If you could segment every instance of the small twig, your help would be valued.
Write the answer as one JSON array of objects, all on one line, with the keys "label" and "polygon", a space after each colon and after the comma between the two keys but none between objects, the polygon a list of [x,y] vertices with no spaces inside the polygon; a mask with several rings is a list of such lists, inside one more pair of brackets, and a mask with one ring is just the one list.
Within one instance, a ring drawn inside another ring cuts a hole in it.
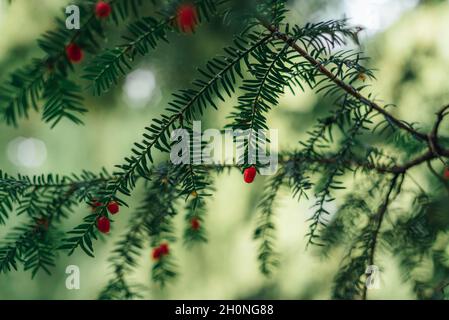
[{"label": "small twig", "polygon": [[407,172],[407,175],[410,179],[420,190],[423,194],[427,194],[427,193],[424,189],[418,182],[411,174]]},{"label": "small twig", "polygon": [[427,165],[432,174],[440,181],[447,191],[449,195],[449,185],[446,180],[444,180],[441,176],[433,167],[431,163],[431,161],[427,161]]},{"label": "small twig", "polygon": [[395,117],[376,103],[362,95],[357,89],[347,84],[330,71],[322,64],[311,56],[307,51],[302,48],[296,43],[296,39],[290,37],[286,34],[281,32],[276,28],[260,17],[259,20],[263,26],[269,30],[272,34],[276,34],[277,38],[282,40],[301,55],[305,59],[312,65],[317,68],[320,72],[345,91],[362,103],[374,109],[385,117],[387,121],[408,132],[421,141],[427,141],[427,135],[418,131]]},{"label": "small twig", "polygon": [[[391,181],[390,185],[384,200],[380,207],[379,207],[376,215],[377,219],[377,224],[375,229],[373,235],[369,259],[369,265],[374,265],[374,257],[378,241],[378,237],[382,224],[384,218],[388,208],[390,201],[391,195],[396,186],[400,174],[396,174]],[[367,296],[367,286],[365,285],[363,290],[362,297],[363,300],[366,300]]]},{"label": "small twig", "polygon": [[441,124],[444,119],[444,117],[448,115],[449,113],[449,112],[445,112],[449,110],[449,105],[445,105],[440,111],[436,113],[437,117],[437,119],[434,126],[432,131],[431,134],[432,139],[437,139],[438,137],[438,132]]},{"label": "small twig", "polygon": [[449,114],[445,111],[449,110],[449,105],[445,105],[440,111],[436,113],[437,117],[437,119],[432,130],[429,134],[428,136],[428,140],[429,146],[433,153],[446,165],[446,162],[440,157],[441,153],[441,148],[439,145],[438,139],[438,135],[439,129],[443,120],[445,116]]}]

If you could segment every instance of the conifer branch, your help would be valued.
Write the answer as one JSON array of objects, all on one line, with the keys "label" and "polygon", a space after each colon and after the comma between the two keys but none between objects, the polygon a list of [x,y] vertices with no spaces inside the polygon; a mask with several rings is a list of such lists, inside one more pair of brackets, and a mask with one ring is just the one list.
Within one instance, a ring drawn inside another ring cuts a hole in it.
[{"label": "conifer branch", "polygon": [[[246,59],[251,52],[271,38],[266,36],[261,39],[256,35],[249,34],[246,39],[241,38],[235,39],[235,44],[238,49],[230,48],[225,50],[231,58],[223,59],[215,59],[207,65],[207,71],[200,71],[209,81],[198,80],[194,83],[199,89],[182,90],[180,94],[175,94],[175,99],[167,110],[170,115],[162,115],[160,119],[153,119],[154,123],[147,127],[142,143],[135,143],[135,148],[132,149],[133,156],[125,159],[126,163],[117,167],[122,170],[114,174],[116,179],[110,181],[100,198],[101,203],[106,204],[113,200],[126,204],[116,197],[117,191],[129,197],[138,177],[148,178],[151,173],[147,165],[153,162],[152,154],[154,147],[163,152],[169,153],[169,130],[175,128],[176,122],[186,120],[191,122],[196,112],[201,114],[208,104],[216,107],[212,99],[212,94],[216,94],[220,99],[224,100],[219,91],[220,86],[230,93],[228,89],[232,88],[236,81],[236,75],[243,77],[241,73],[241,61]],[[192,186],[193,180],[187,180],[192,175],[186,175],[182,172],[180,184],[184,185],[184,194],[189,194],[193,191]],[[106,214],[106,205],[98,207],[98,216]],[[71,243],[76,247],[81,241]],[[91,254],[90,250],[86,251]]]},{"label": "conifer branch", "polygon": [[[374,265],[374,259],[376,251],[377,244],[378,242],[378,238],[386,212],[390,203],[392,194],[395,188],[398,188],[396,196],[400,191],[400,187],[397,187],[398,181],[400,174],[396,174],[390,182],[389,187],[384,199],[375,216],[376,222],[375,228],[373,232],[372,237],[370,241],[370,252],[369,256],[368,265]],[[362,297],[363,300],[366,300],[367,296],[367,291],[368,287],[364,286]]]},{"label": "conifer branch", "polygon": [[287,175],[286,171],[281,169],[279,172],[268,181],[266,190],[259,205],[261,212],[258,219],[257,227],[254,233],[254,239],[259,240],[260,241],[258,258],[260,263],[260,269],[263,274],[267,276],[271,274],[273,268],[278,265],[277,255],[274,249],[275,234],[275,224],[272,217],[274,213],[275,202],[279,191],[282,186]]},{"label": "conifer branch", "polygon": [[183,237],[185,245],[190,246],[195,244],[207,242],[207,238],[206,231],[204,224],[204,219],[206,207],[205,199],[197,196],[198,195],[194,194],[191,199],[186,205],[185,224],[186,224]]},{"label": "conifer branch", "polygon": [[147,218],[147,210],[142,209],[136,212],[130,220],[128,229],[116,246],[109,260],[111,262],[113,271],[113,278],[110,279],[107,285],[100,294],[99,299],[103,300],[118,299],[132,299],[138,296],[132,289],[125,278],[126,273],[129,273],[137,264],[136,260],[142,250],[145,230],[145,221]]},{"label": "conifer branch", "polygon": [[[43,121],[52,123],[53,128],[63,117],[77,124],[83,123],[78,117],[87,111],[81,104],[82,98],[79,94],[80,88],[67,78],[69,72],[74,70],[73,66],[66,54],[66,45],[78,42],[82,43],[84,49],[92,50],[98,49],[97,36],[103,36],[104,28],[98,19],[91,3],[86,4],[84,0],[77,3],[81,10],[81,16],[86,18],[79,29],[74,31],[68,30],[65,25],[65,20],[57,19],[57,29],[46,33],[37,41],[39,46],[45,53],[45,57],[38,59],[33,59],[32,63],[11,73],[8,82],[0,88],[0,114],[2,119],[8,125],[17,126],[19,118],[27,118],[30,107],[37,111],[40,100],[44,100],[44,106]],[[110,0],[109,4],[114,7],[112,18],[117,24],[129,15],[129,8],[133,8],[133,12],[137,12],[136,7],[142,4],[142,0]]]},{"label": "conifer branch", "polygon": [[349,94],[365,105],[375,110],[384,116],[388,122],[410,133],[414,137],[423,141],[427,141],[427,136],[400,120],[399,120],[375,102],[365,97],[357,90],[353,87],[347,84],[331,72],[322,64],[315,59],[305,50],[296,43],[297,39],[290,37],[285,33],[280,32],[277,28],[267,23],[261,18],[260,21],[264,27],[277,37],[282,40],[290,46],[296,51],[313,66],[334,83]]},{"label": "conifer branch", "polygon": [[155,50],[158,40],[168,41],[166,37],[166,32],[172,23],[173,17],[159,21],[150,17],[146,17],[128,27],[133,37],[129,36],[125,38],[128,43],[106,51],[95,58],[85,70],[84,78],[92,82],[91,86],[94,91],[94,95],[98,95],[109,90],[112,85],[117,83],[117,79],[118,75],[126,75],[128,71],[133,68],[127,60],[131,61],[135,58],[136,52],[143,56],[149,52],[149,47]]},{"label": "conifer branch", "polygon": [[248,159],[250,149],[258,151],[263,138],[257,135],[257,133],[261,134],[262,130],[268,130],[264,114],[277,104],[278,97],[282,94],[287,83],[284,79],[289,69],[284,65],[284,61],[288,47],[284,45],[281,49],[276,49],[276,43],[271,43],[277,51],[274,52],[266,45],[259,47],[252,55],[257,62],[251,65],[250,71],[254,74],[255,80],[245,80],[241,90],[246,92],[243,96],[239,97],[239,105],[236,111],[230,115],[235,121],[229,126],[236,130],[244,130],[246,138],[242,147],[244,151],[242,154],[246,163],[251,163],[251,159]]},{"label": "conifer branch", "polygon": [[320,227],[325,227],[328,222],[327,217],[330,213],[326,210],[325,205],[327,203],[334,200],[331,191],[332,189],[336,190],[343,189],[342,182],[337,180],[337,178],[343,175],[345,170],[344,163],[345,159],[351,156],[353,144],[357,136],[361,134],[361,130],[365,129],[365,124],[369,121],[369,117],[372,110],[370,108],[361,113],[355,115],[354,124],[349,130],[347,136],[343,142],[341,147],[336,156],[336,160],[334,164],[330,166],[330,169],[325,176],[323,185],[316,194],[317,199],[315,206],[317,209],[311,218],[310,230],[307,235],[308,239],[308,244],[320,244],[314,241],[318,237],[317,233]]},{"label": "conifer branch", "polygon": [[[333,108],[328,116],[319,120],[305,141],[301,141],[303,149],[282,153],[277,174],[269,179],[259,205],[260,212],[254,236],[259,242],[258,257],[262,273],[270,274],[279,261],[275,246],[275,207],[279,191],[286,185],[295,198],[307,197],[311,188],[315,187],[315,211],[311,219],[308,243],[335,247],[341,244],[349,246],[341,268],[335,276],[334,298],[366,298],[366,288],[361,279],[367,265],[374,264],[380,241],[386,239],[392,252],[402,251],[401,245],[416,237],[416,243],[407,246],[401,257],[401,265],[409,271],[418,264],[403,256],[420,257],[430,252],[439,231],[448,229],[444,226],[436,228],[430,218],[433,200],[417,182],[419,194],[413,189],[413,215],[399,218],[386,228],[388,208],[400,192],[404,179],[412,179],[409,170],[427,163],[433,174],[438,175],[431,163],[437,158],[446,164],[449,157],[448,139],[441,135],[442,122],[449,113],[449,105],[438,111],[431,131],[425,133],[395,116],[366,93],[363,77],[375,78],[373,71],[361,65],[367,58],[360,52],[352,50],[334,51],[349,38],[357,42],[360,29],[348,26],[346,19],[291,27],[286,21],[284,1],[267,0],[255,9],[249,21],[245,21],[245,32],[236,38],[233,46],[225,49],[225,56],[211,59],[190,88],[178,92],[163,113],[149,124],[140,143],[135,143],[130,154],[112,175],[83,172],[80,176],[10,176],[0,172],[0,223],[6,224],[11,212],[25,215],[26,223],[12,230],[0,244],[0,272],[8,272],[22,266],[34,275],[41,270],[49,273],[55,261],[58,247],[71,254],[79,247],[89,256],[94,256],[94,240],[98,238],[99,218],[109,218],[108,204],[128,206],[124,199],[132,195],[138,181],[143,180],[144,198],[130,220],[127,231],[117,243],[109,261],[112,268],[111,278],[100,294],[100,299],[131,299],[141,297],[142,288],[130,282],[128,276],[137,266],[138,257],[148,244],[153,248],[152,280],[162,286],[177,275],[176,260],[170,245],[179,238],[173,226],[173,218],[183,209],[185,224],[183,239],[187,246],[207,241],[204,219],[207,209],[207,197],[213,194],[212,173],[246,169],[249,163],[204,165],[198,156],[196,146],[202,151],[205,145],[191,144],[181,157],[189,162],[157,164],[152,157],[154,152],[170,153],[174,145],[172,134],[174,129],[185,129],[192,136],[192,123],[212,107],[217,109],[217,99],[225,101],[237,92],[237,83],[242,80],[241,91],[229,128],[248,130],[244,156],[249,160],[249,148],[260,148],[264,142],[254,133],[268,129],[267,116],[287,87],[294,93],[308,86],[316,92],[332,98]],[[70,32],[60,28],[43,36],[38,43],[47,55],[15,73],[0,93],[0,99],[7,103],[0,111],[8,124],[16,124],[18,118],[24,117],[43,100],[42,117],[54,127],[64,117],[81,124],[78,115],[84,113],[81,91],[75,82],[68,79],[73,65],[66,58],[65,45],[78,41],[85,48],[98,50],[97,38],[103,36],[103,26],[90,10],[82,31]],[[102,51],[84,71],[84,77],[90,80],[95,94],[102,94],[133,68],[129,59],[148,54],[161,41],[167,41],[175,19],[172,10],[159,18],[143,18],[130,25],[123,45]],[[347,188],[341,179],[350,172],[362,176],[367,190],[362,196],[351,192],[332,218],[325,204],[334,200],[336,190]],[[78,203],[88,204],[91,212],[61,240],[59,224]],[[110,0],[114,7],[112,20],[117,23],[123,20],[143,2],[139,0]],[[369,145],[361,134],[379,135],[377,129],[397,129],[387,142],[385,150]],[[218,13],[222,0],[196,0],[193,5],[198,6],[199,21]],[[379,114],[386,118],[376,125],[373,118]],[[425,230],[421,236],[417,236],[411,226]],[[333,139],[336,132],[343,137],[339,140]],[[363,219],[363,224],[357,226],[356,219]],[[233,11],[228,7],[225,14]]]}]

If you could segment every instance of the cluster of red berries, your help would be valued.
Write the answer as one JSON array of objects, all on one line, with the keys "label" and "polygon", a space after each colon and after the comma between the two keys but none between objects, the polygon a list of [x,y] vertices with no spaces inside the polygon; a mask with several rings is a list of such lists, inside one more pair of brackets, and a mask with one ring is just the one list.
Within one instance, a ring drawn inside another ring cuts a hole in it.
[{"label": "cluster of red berries", "polygon": [[165,256],[169,254],[169,246],[167,243],[163,243],[159,246],[153,249],[152,256],[154,260],[158,260],[163,256]]},{"label": "cluster of red berries", "polygon": [[[81,61],[83,59],[84,55],[83,51],[80,46],[75,43],[71,43],[65,47],[67,58],[73,63],[77,63]],[[111,5],[107,2],[103,1],[98,1],[95,7],[95,13],[98,18],[106,18],[111,14],[112,10],[112,9]]]},{"label": "cluster of red berries", "polygon": [[[110,230],[110,221],[108,217],[106,216],[101,216],[97,218],[97,227],[100,232],[104,233],[108,233]],[[118,213],[120,209],[120,208],[119,204],[115,201],[110,201],[107,205],[106,207],[108,212],[113,215]],[[91,206],[93,210],[95,210],[99,207],[103,206],[103,205],[100,201],[94,200]]]},{"label": "cluster of red berries", "polygon": [[[182,32],[189,33],[193,32],[195,28],[198,23],[198,16],[196,8],[194,5],[186,3],[179,6],[176,13],[176,20],[179,28]],[[67,57],[71,63],[77,63],[83,60],[84,53],[81,47],[77,44],[72,42],[65,48]],[[103,19],[109,17],[112,11],[110,3],[103,1],[98,1],[95,7],[95,14],[98,18]]]}]

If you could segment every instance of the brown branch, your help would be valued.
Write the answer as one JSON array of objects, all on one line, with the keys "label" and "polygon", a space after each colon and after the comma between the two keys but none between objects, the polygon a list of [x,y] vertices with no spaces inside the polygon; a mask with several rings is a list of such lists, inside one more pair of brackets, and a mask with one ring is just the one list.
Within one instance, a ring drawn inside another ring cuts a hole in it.
[{"label": "brown branch", "polygon": [[[359,167],[366,169],[374,170],[382,174],[403,174],[414,167],[437,158],[437,156],[430,151],[427,151],[426,153],[413,159],[412,160],[401,165],[396,165],[386,166],[380,165],[378,166],[370,162],[364,162],[358,159],[344,160],[343,161],[334,156],[326,157],[307,157],[300,154],[289,157],[281,157],[279,160],[279,164],[284,165],[290,162],[295,162],[314,163],[326,165],[330,165],[339,163],[346,166]],[[204,166],[209,169],[220,168],[240,168],[242,165],[234,164],[213,164]],[[449,150],[442,150],[446,153],[449,153]]]},{"label": "brown branch", "polygon": [[445,116],[449,115],[449,105],[445,105],[441,110],[436,113],[437,117],[434,127],[431,133],[431,137],[434,139],[435,139],[439,138],[437,137],[439,129],[440,126]]},{"label": "brown branch", "polygon": [[313,66],[319,70],[327,78],[349,94],[364,104],[372,108],[381,114],[391,123],[395,124],[398,128],[403,129],[422,141],[427,141],[427,135],[418,131],[405,123],[403,121],[396,118],[390,113],[373,101],[364,96],[356,89],[339,78],[325,67],[325,66],[315,59],[305,50],[298,45],[295,39],[290,37],[286,34],[281,32],[274,26],[273,26],[259,17],[259,20],[265,28],[266,28],[274,35],[275,35],[286,43],[297,52]]},{"label": "brown branch", "polygon": [[[286,34],[281,32],[274,26],[270,24],[262,18],[258,18],[261,24],[273,35],[282,40],[292,48],[331,81],[362,103],[368,106],[384,116],[389,122],[394,124],[399,128],[408,132],[418,139],[428,144],[429,150],[422,155],[400,166],[384,167],[377,167],[368,163],[359,163],[351,161],[353,165],[362,166],[369,169],[374,169],[381,173],[386,173],[401,174],[414,167],[442,156],[449,157],[449,149],[443,149],[438,142],[438,131],[442,121],[449,113],[449,105],[442,108],[437,114],[437,119],[433,129],[429,135],[418,131],[401,120],[395,117],[375,102],[365,97],[356,89],[339,78],[313,57],[304,49],[297,44],[295,39],[290,37]],[[332,163],[333,159],[316,159],[325,163]]]},{"label": "brown branch", "polygon": [[428,136],[429,147],[436,156],[445,155],[447,156],[447,151],[443,150],[442,151],[438,141],[438,132],[440,128],[441,124],[445,117],[449,114],[448,109],[449,111],[449,105],[445,105],[441,110],[436,113],[437,117],[437,119],[432,130]]},{"label": "brown branch", "polygon": [[[438,156],[429,151],[424,154],[412,160],[401,165],[383,166],[376,166],[375,164],[368,162],[364,162],[356,159],[346,160],[340,162],[344,165],[349,166],[362,167],[366,169],[376,170],[379,173],[384,174],[388,173],[393,174],[402,174],[410,169],[423,163],[434,159]],[[285,159],[281,159],[280,163],[291,161],[295,161],[314,162],[323,164],[328,165],[335,164],[340,160],[334,157],[310,158],[303,157],[299,156]]]},{"label": "brown branch", "polygon": [[[375,217],[377,218],[377,223],[375,229],[373,233],[373,237],[371,246],[370,251],[369,261],[368,265],[374,265],[374,257],[378,242],[378,238],[382,224],[390,202],[391,195],[396,186],[398,178],[399,178],[400,174],[396,174],[391,181],[389,188],[383,202],[379,208]],[[363,290],[362,299],[366,301],[367,295],[367,286],[365,285]]]}]

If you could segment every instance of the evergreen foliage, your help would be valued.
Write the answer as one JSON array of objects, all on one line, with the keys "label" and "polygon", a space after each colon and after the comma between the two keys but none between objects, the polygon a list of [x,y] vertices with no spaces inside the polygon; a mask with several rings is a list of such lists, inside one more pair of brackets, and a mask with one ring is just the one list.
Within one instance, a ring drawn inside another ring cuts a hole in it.
[{"label": "evergreen foliage", "polygon": [[[333,297],[340,299],[366,299],[365,272],[367,266],[376,264],[377,251],[387,250],[400,258],[407,280],[413,281],[419,298],[426,298],[425,289],[449,281],[449,273],[442,260],[442,253],[434,248],[438,233],[447,231],[448,221],[442,213],[448,205],[419,187],[411,194],[411,207],[400,210],[395,219],[390,214],[395,200],[406,192],[402,187],[412,168],[425,165],[439,178],[437,182],[449,189],[448,184],[432,166],[433,161],[442,161],[446,166],[449,155],[448,141],[440,131],[441,123],[448,114],[449,105],[439,111],[431,128],[425,132],[426,124],[411,124],[394,116],[391,105],[381,106],[364,81],[375,79],[374,71],[364,65],[367,58],[357,49],[341,49],[348,42],[358,44],[359,28],[350,26],[347,20],[334,20],[301,26],[289,24],[285,1],[264,0],[244,13],[246,26],[221,56],[211,58],[199,71],[191,87],[176,92],[164,111],[149,123],[140,142],[135,143],[129,154],[112,174],[103,170],[98,174],[90,172],[69,176],[11,176],[0,171],[0,224],[7,224],[11,214],[23,215],[27,222],[11,231],[0,243],[0,273],[17,270],[20,264],[34,276],[39,271],[50,273],[60,250],[71,254],[79,248],[93,258],[95,253],[94,245],[99,236],[96,224],[99,217],[108,215],[107,204],[114,201],[124,208],[140,180],[145,190],[140,205],[129,220],[128,229],[116,244],[109,260],[112,268],[111,278],[99,295],[99,299],[131,299],[140,297],[144,288],[127,278],[137,265],[140,255],[165,243],[171,244],[179,239],[172,223],[173,218],[182,211],[185,222],[183,241],[188,247],[208,241],[204,217],[208,214],[207,197],[214,195],[213,176],[232,169],[241,170],[250,165],[249,148],[262,148],[263,139],[255,134],[257,130],[270,128],[267,120],[271,110],[279,106],[279,98],[287,89],[295,93],[310,89],[332,101],[332,109],[328,116],[318,120],[298,149],[281,153],[278,172],[270,178],[261,199],[254,238],[259,244],[258,257],[262,273],[268,275],[275,271],[280,259],[276,247],[276,203],[281,189],[289,190],[298,201],[305,197],[315,199],[314,212],[309,221],[308,244],[321,246],[324,254],[343,246],[346,253],[335,279]],[[82,10],[83,23],[80,30],[68,31],[62,19],[56,20],[56,29],[43,35],[37,42],[45,56],[13,72],[0,90],[0,111],[4,125],[15,125],[32,110],[42,111],[42,120],[55,126],[64,118],[81,125],[83,113],[88,112],[82,100],[86,94],[103,95],[133,68],[133,59],[151,54],[161,41],[170,43],[170,32],[181,32],[175,24],[177,1],[168,6],[154,1],[157,16],[136,18],[142,0],[110,0],[113,11],[110,20],[118,26],[127,23],[122,44],[106,49],[98,40],[105,36],[106,28],[92,13],[92,1],[77,1]],[[237,94],[238,104],[231,113],[228,127],[245,131],[247,138],[243,148],[243,164],[238,166],[192,164],[197,154],[186,154],[191,164],[157,163],[153,158],[157,151],[168,155],[173,144],[170,139],[172,130],[182,128],[192,132],[192,123],[206,112]],[[215,17],[226,21],[235,14],[231,2],[219,0],[198,0],[193,2],[198,11],[199,21],[205,24]],[[162,286],[177,275],[176,253],[170,249],[170,253],[153,262],[152,281]],[[82,69],[82,80],[74,80],[75,69],[65,54],[65,46],[74,42],[95,55]],[[414,272],[424,255],[432,256],[439,271],[430,284],[414,280]],[[335,214],[327,206],[345,186],[343,178],[353,175],[356,182],[365,184],[348,195]],[[67,231],[61,230],[61,222],[80,204],[93,208],[80,224]],[[387,140],[385,151],[367,144],[367,136]],[[199,223],[199,228],[192,228],[192,219]],[[436,291],[431,297],[441,297]]]}]

